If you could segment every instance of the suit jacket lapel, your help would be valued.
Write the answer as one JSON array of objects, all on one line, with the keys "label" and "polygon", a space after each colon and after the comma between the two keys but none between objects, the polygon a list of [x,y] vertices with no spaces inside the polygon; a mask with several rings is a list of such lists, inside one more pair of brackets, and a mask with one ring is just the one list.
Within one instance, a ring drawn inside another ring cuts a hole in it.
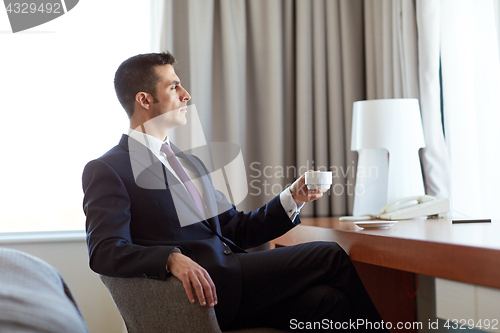
[{"label": "suit jacket lapel", "polygon": [[174,201],[181,226],[192,224],[203,220],[201,214],[184,186],[163,164],[150,150],[141,143],[129,137],[124,135],[120,143],[125,148],[129,151],[129,154],[135,181],[138,186],[149,189],[170,189]]}]

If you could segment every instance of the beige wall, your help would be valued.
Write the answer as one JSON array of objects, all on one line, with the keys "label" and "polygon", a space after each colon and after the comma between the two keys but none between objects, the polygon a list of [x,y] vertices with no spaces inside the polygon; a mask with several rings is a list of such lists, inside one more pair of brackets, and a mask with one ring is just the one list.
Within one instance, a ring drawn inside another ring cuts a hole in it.
[{"label": "beige wall", "polygon": [[123,322],[110,297],[106,289],[95,273],[91,271],[88,265],[88,259],[86,245],[83,235],[81,240],[47,242],[45,241],[16,241],[0,242],[0,246],[19,250],[33,255],[44,260],[59,270],[61,274],[69,286],[78,304],[88,326],[90,333],[121,333],[125,332]]}]

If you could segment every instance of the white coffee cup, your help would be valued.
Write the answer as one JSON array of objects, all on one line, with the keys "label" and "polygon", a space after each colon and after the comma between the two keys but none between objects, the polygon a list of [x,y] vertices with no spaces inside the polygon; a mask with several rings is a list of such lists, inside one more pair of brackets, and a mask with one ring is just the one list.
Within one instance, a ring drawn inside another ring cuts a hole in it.
[{"label": "white coffee cup", "polygon": [[332,172],[330,171],[317,171],[309,172],[309,171],[305,173],[305,183],[307,186],[309,190],[315,189],[319,189],[324,190],[329,189],[332,184]]}]

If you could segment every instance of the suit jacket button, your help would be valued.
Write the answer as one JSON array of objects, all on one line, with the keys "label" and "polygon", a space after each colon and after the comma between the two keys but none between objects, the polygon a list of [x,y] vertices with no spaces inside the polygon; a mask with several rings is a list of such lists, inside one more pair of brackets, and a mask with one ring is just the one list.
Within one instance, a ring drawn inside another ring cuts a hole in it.
[{"label": "suit jacket button", "polygon": [[224,254],[228,255],[229,254],[232,252],[228,249],[226,249],[225,251],[224,249]]}]

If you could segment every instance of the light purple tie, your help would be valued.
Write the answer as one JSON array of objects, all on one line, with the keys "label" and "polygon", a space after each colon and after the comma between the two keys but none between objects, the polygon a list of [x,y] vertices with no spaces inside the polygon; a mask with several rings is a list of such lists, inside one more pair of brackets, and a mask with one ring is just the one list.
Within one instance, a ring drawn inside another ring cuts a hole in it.
[{"label": "light purple tie", "polygon": [[202,199],[198,191],[185,171],[177,159],[172,149],[168,144],[164,143],[161,147],[161,151],[166,154],[168,162],[170,163],[170,165],[182,182],[198,208],[204,218],[206,217],[205,211]]}]

